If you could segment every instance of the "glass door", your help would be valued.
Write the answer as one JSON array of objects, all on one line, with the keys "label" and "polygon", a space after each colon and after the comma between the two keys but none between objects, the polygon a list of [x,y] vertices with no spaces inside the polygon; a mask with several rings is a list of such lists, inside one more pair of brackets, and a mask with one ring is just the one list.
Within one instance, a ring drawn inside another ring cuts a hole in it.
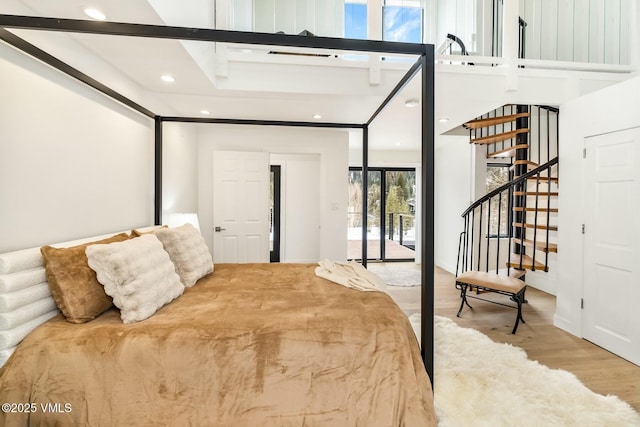
[{"label": "glass door", "polygon": [[416,202],[415,169],[385,169],[385,221],[384,260],[415,260],[415,208]]},{"label": "glass door", "polygon": [[[410,261],[415,259],[415,169],[399,168],[369,168],[367,219],[367,260],[390,261],[395,260]],[[362,168],[350,168],[349,173],[348,239],[348,259],[362,259]]]},{"label": "glass door", "polygon": [[[362,259],[362,232],[363,222],[362,215],[363,211],[362,204],[362,193],[363,189],[362,180],[362,169],[349,169],[349,195],[348,218],[348,259]],[[380,242],[381,230],[381,184],[382,176],[381,171],[370,169],[368,175],[368,191],[367,222],[366,226],[367,234],[367,259],[376,260],[381,259],[381,246]]]}]

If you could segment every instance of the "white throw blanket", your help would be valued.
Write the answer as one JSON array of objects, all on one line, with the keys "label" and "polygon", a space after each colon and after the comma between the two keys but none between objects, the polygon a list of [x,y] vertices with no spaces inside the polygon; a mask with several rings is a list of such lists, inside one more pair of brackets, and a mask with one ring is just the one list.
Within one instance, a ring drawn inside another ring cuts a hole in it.
[{"label": "white throw blanket", "polygon": [[360,264],[354,261],[347,263],[341,263],[328,260],[318,262],[319,266],[315,270],[316,275],[349,288],[356,289],[362,291],[377,291],[386,292],[386,283],[380,277],[368,270]]}]

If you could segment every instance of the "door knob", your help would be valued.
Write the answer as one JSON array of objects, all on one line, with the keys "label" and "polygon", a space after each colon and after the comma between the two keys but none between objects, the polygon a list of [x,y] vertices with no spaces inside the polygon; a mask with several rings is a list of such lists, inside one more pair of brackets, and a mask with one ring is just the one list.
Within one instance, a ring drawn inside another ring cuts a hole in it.
[{"label": "door knob", "polygon": [[227,230],[218,226],[217,225],[214,229],[215,232],[219,232],[225,230]]}]

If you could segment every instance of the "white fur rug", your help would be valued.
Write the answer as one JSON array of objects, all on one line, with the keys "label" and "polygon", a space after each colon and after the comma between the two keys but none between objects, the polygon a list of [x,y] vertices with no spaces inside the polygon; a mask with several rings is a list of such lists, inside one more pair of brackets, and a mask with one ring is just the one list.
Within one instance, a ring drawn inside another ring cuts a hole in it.
[{"label": "white fur rug", "polygon": [[[497,426],[563,426],[609,426],[640,426],[640,415],[616,396],[604,396],[591,392],[572,374],[563,370],[554,370],[528,359],[524,350],[509,344],[496,343],[485,335],[473,329],[459,327],[451,319],[435,316],[434,372],[435,405],[440,427]],[[410,317],[414,330],[419,331],[420,318],[418,314]]]}]

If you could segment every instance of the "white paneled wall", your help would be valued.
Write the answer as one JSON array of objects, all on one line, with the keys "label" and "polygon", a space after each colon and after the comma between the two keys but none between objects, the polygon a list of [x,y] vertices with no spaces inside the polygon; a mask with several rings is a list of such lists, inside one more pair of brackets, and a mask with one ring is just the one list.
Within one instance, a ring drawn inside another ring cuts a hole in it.
[{"label": "white paneled wall", "polygon": [[309,31],[319,36],[342,37],[344,33],[344,0],[228,0],[229,18],[230,29],[234,30],[251,31],[271,33],[282,31],[288,34],[297,34],[305,30]]},{"label": "white paneled wall", "polygon": [[477,36],[478,29],[477,24],[478,0],[447,0],[447,1],[437,1],[437,39],[434,44],[438,45],[444,41],[448,33],[455,35],[463,41],[467,50],[471,53],[478,53]]},{"label": "white paneled wall", "polygon": [[629,48],[631,0],[520,0],[520,16],[527,22],[526,39],[526,57],[530,59],[538,59],[583,62],[613,64],[629,64]]}]

